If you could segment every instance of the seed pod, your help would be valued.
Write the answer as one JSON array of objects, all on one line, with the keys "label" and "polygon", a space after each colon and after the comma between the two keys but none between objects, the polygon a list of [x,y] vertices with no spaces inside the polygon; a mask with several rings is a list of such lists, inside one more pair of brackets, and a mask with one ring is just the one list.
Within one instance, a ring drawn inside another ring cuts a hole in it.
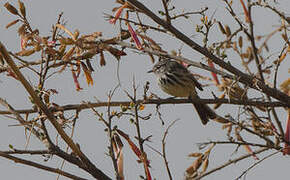
[{"label": "seed pod", "polygon": [[231,36],[231,31],[229,26],[227,24],[225,27],[226,36],[228,37]]},{"label": "seed pod", "polygon": [[232,46],[235,51],[237,51],[237,42],[236,41],[232,43],[234,44]]},{"label": "seed pod", "polygon": [[24,18],[26,18],[26,10],[23,2],[19,0],[18,0],[19,8],[21,13]]},{"label": "seed pod", "polygon": [[11,13],[15,15],[19,15],[19,14],[16,8],[9,3],[8,2],[4,4],[4,7]]},{"label": "seed pod", "polygon": [[240,36],[238,42],[240,48],[242,48],[243,44],[243,40],[242,36]]},{"label": "seed pod", "polygon": [[226,34],[226,32],[220,21],[218,23],[219,28],[222,33],[222,34]]}]

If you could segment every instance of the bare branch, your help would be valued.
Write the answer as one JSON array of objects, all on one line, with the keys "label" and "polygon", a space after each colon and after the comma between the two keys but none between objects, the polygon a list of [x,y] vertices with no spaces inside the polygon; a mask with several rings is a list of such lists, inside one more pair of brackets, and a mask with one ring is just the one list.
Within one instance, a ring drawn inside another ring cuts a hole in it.
[{"label": "bare branch", "polygon": [[76,180],[86,180],[86,179],[76,176],[61,170],[42,165],[41,164],[30,161],[16,157],[10,155],[4,152],[1,152],[0,150],[0,156],[14,161],[15,163],[19,163],[34,167],[40,169],[51,172],[55,173],[60,174],[63,176]]}]

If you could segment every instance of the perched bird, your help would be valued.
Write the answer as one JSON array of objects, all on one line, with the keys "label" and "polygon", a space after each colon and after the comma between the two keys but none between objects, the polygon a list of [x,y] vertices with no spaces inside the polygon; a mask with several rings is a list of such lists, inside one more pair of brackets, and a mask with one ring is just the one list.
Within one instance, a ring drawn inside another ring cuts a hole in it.
[{"label": "perched bird", "polygon": [[[200,98],[198,97],[195,87],[202,91],[203,89],[201,85],[195,78],[188,70],[188,69],[181,64],[173,60],[167,59],[162,59],[157,63],[155,64],[152,70],[148,71],[148,74],[152,72],[156,75],[159,87],[166,93],[173,96],[178,97],[187,97],[190,99],[195,99]],[[204,125],[211,119],[215,119],[217,117],[216,113],[205,104],[198,102],[192,102],[201,120]]]}]

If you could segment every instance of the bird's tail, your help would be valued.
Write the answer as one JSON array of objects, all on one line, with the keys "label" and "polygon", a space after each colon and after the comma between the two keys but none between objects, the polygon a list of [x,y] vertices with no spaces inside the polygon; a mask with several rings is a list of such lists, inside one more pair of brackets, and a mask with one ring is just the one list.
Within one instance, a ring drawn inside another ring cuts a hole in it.
[{"label": "bird's tail", "polygon": [[193,104],[201,120],[203,125],[206,125],[208,123],[209,119],[215,119],[217,116],[215,112],[208,106],[205,104],[201,103],[193,102]]}]

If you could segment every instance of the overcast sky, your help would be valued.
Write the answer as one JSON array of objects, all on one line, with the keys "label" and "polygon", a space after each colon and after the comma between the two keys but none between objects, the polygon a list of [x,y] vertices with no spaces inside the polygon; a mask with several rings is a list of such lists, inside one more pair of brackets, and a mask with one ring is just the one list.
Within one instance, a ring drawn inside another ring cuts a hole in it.
[{"label": "overcast sky", "polygon": [[[154,112],[154,106],[147,105],[143,115],[153,111],[153,118],[141,124],[143,137],[153,135],[151,146],[157,149],[161,149],[161,138],[167,126],[176,119],[180,119],[169,132],[167,144],[167,154],[170,167],[173,173],[174,179],[183,179],[184,171],[194,160],[187,157],[188,154],[197,151],[196,143],[209,140],[226,139],[225,132],[221,129],[221,125],[216,123],[209,123],[206,127],[202,126],[192,105],[165,105],[160,107],[165,123],[163,127]],[[28,19],[33,27],[39,29],[41,36],[47,36],[56,20],[59,13],[64,12],[64,18],[67,22],[66,27],[72,31],[78,29],[82,35],[98,31],[103,32],[104,37],[111,37],[118,33],[118,27],[110,24],[104,19],[104,13],[111,13],[111,9],[117,6],[114,0],[104,0],[62,1],[52,0],[48,1],[40,0],[26,0],[25,2]],[[81,80],[81,86],[85,89],[76,93],[70,71],[59,74],[48,81],[46,87],[56,89],[60,93],[51,99],[61,105],[73,103],[79,103],[83,100],[88,101],[95,101],[94,97],[105,101],[109,90],[113,89],[117,85],[116,60],[106,53],[107,66],[101,68],[97,63],[93,63],[96,70],[93,75],[95,84],[88,88],[82,75]],[[111,159],[106,155],[108,143],[108,139],[104,131],[104,125],[89,111],[82,111],[77,124],[74,140],[79,143],[82,149],[96,165],[100,169],[108,175],[114,178],[114,173]],[[142,98],[142,88],[146,81],[150,81],[150,91],[163,98],[169,97],[158,88],[154,76],[146,73],[153,66],[148,56],[137,54],[129,50],[125,51],[129,54],[120,60],[120,75],[122,87],[118,89],[113,100],[128,100],[123,90],[132,91],[131,86],[134,76],[139,87],[138,97]],[[289,172],[290,158],[279,154],[267,160],[248,173],[247,179],[251,180],[264,178],[265,179],[285,179],[289,178]],[[36,179],[49,180],[57,178],[55,174],[36,169],[1,158],[0,163],[1,179]],[[16,109],[31,108],[27,94],[19,83],[1,73],[0,80],[1,98],[5,99]],[[0,120],[0,150],[7,150],[10,143],[17,149],[23,149],[26,142],[23,127],[7,127],[18,123],[1,115]],[[218,0],[205,1],[201,0],[190,1],[186,0],[172,1],[176,7],[188,11],[197,11],[206,6],[210,8],[208,16],[212,15],[215,10],[215,18],[226,24],[233,24],[233,19],[226,15],[223,4]],[[19,38],[16,34],[18,28],[5,29],[5,25],[13,20],[13,16],[9,14],[3,6],[7,1],[0,1],[0,41],[4,43],[9,50],[16,52],[20,50]],[[279,23],[279,18],[264,9],[254,15],[255,33],[263,35],[272,31]],[[124,168],[126,179],[131,180],[138,179],[138,175],[143,173],[143,166],[137,163],[134,155],[125,142],[124,158],[125,156]],[[232,179],[239,176],[244,170],[255,162],[251,157],[245,161],[224,169],[204,179]],[[167,179],[164,165],[160,156],[145,145],[145,149],[151,162],[151,171],[154,178],[159,179]],[[210,169],[228,160],[235,147],[227,146],[220,146],[215,148],[210,158]],[[194,16],[187,21],[183,19],[173,24],[188,36],[196,35],[195,24],[199,22],[200,16]],[[181,42],[168,36],[161,36],[157,33],[151,33],[151,37],[162,44],[165,50],[176,50],[183,46]],[[61,161],[55,157],[44,163],[44,158],[37,156],[27,156],[27,158],[54,167],[59,167]],[[196,61],[201,61],[201,55],[185,46],[181,49],[184,56]],[[132,125],[126,119],[116,122],[120,128],[125,130],[133,137],[135,131]],[[281,67],[278,77],[279,83],[289,77],[287,70],[290,65],[289,60]],[[222,115],[231,112],[233,118],[237,116],[236,108],[224,105],[219,111]],[[76,175],[92,178],[76,168],[66,165],[64,169]],[[161,9],[161,1],[145,1],[148,6],[155,12]],[[33,137],[28,148],[35,149],[41,149],[45,148]],[[289,15],[290,0],[282,0],[280,8]],[[24,71],[31,83],[36,86],[37,79],[29,74],[29,71]],[[271,42],[270,48],[275,48],[281,42],[274,38]],[[205,92],[200,93],[202,97],[211,97],[210,90],[206,88]],[[232,159],[246,153],[242,147],[237,154],[232,155]],[[211,42],[223,39],[214,34],[210,35]],[[194,72],[208,75],[210,73],[192,68]],[[198,35],[193,37],[197,42],[202,43]],[[286,120],[286,113],[281,108],[282,115]],[[234,59],[230,59],[232,64],[236,63]],[[105,112],[104,107],[97,110]],[[14,4],[18,1],[8,1]],[[241,7],[238,15],[242,14]],[[234,3],[235,7],[241,4]],[[143,20],[149,20],[146,16]]]}]

